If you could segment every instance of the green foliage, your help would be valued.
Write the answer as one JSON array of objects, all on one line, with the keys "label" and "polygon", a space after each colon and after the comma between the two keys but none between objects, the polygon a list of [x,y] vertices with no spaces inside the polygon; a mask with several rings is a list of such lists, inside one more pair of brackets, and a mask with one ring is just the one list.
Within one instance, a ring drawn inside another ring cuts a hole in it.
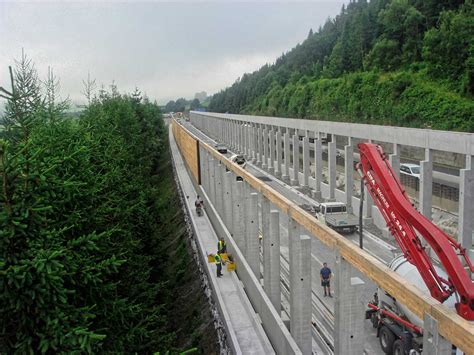
[{"label": "green foliage", "polygon": [[266,65],[252,74],[246,74],[230,87],[214,95],[209,106],[210,111],[258,114],[364,122],[467,131],[473,131],[472,118],[472,95],[474,91],[474,15],[472,1],[450,0],[437,1],[403,0],[357,0],[349,3],[335,19],[330,19],[316,32],[310,31],[305,41],[277,59],[274,65]]},{"label": "green foliage", "polygon": [[[43,99],[32,63],[24,60],[15,72],[14,93],[9,102],[8,121],[9,134],[0,144],[0,353],[48,353],[83,352],[144,353],[175,348],[176,339],[175,330],[170,330],[168,309],[173,301],[169,279],[168,258],[161,252],[182,220],[176,199],[167,148],[167,131],[157,105],[142,98],[138,90],[132,96],[119,94],[113,85],[109,94],[103,90],[78,119],[67,119],[57,110],[48,110],[49,101]],[[33,100],[25,100],[28,88],[35,88]],[[168,280],[161,275],[166,269]]]}]

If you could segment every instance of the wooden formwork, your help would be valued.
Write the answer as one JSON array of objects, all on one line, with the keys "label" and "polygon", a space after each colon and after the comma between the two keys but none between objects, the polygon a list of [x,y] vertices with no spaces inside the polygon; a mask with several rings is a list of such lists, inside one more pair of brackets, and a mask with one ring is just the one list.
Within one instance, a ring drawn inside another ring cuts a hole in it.
[{"label": "wooden formwork", "polygon": [[178,146],[185,161],[188,167],[196,181],[200,184],[201,183],[200,176],[200,168],[199,145],[199,140],[191,134],[175,121],[173,119],[172,126],[172,131]]},{"label": "wooden formwork", "polygon": [[[467,354],[474,354],[474,325],[469,322],[430,296],[426,296],[414,285],[408,282],[374,257],[333,230],[322,224],[313,216],[263,182],[232,162],[209,145],[201,141],[181,125],[179,132],[185,131],[187,135],[199,143],[196,143],[237,175],[242,177],[245,181],[275,205],[284,213],[292,218],[319,240],[327,246],[338,251],[345,260],[406,306],[411,311],[423,320],[425,312],[438,321],[438,331],[442,336]],[[190,157],[196,157],[196,153],[192,152]],[[187,160],[186,151],[181,151]],[[199,163],[195,162],[194,166]]]}]

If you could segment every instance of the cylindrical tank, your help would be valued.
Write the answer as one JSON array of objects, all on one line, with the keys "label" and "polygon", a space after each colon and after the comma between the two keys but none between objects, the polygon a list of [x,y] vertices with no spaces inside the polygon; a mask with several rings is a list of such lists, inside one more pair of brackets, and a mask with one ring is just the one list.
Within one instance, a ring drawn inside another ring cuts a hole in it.
[{"label": "cylindrical tank", "polygon": [[[425,283],[416,267],[406,260],[405,256],[401,255],[392,260],[392,261],[389,265],[390,268],[404,278],[408,282],[413,284],[421,290],[423,294],[430,296],[430,293]],[[405,306],[403,304],[403,299],[400,299],[400,302],[396,302],[396,306],[407,318],[411,323],[423,328],[423,321],[419,318]],[[384,302],[390,305],[393,304],[393,300],[387,296],[384,291],[379,289],[378,295],[379,297],[379,305]],[[456,295],[454,292],[443,304],[450,308],[455,309]],[[446,273],[440,267],[434,266],[437,272],[443,279],[448,279]]]}]

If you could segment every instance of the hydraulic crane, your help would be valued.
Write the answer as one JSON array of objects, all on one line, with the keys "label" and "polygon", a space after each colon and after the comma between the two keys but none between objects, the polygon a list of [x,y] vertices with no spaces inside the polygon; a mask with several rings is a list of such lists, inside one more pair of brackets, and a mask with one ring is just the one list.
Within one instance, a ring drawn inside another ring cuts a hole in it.
[{"label": "hydraulic crane", "polygon": [[[455,292],[457,299],[455,307],[460,316],[470,321],[474,321],[474,285],[468,273],[474,272],[474,268],[464,248],[459,243],[424,216],[413,206],[399,180],[385,156],[381,146],[370,143],[359,143],[358,147],[360,152],[360,163],[358,163],[357,168],[368,190],[386,222],[387,226],[399,245],[406,259],[417,269],[433,297],[442,303]],[[434,266],[421,241],[420,236],[426,241],[438,257],[447,275],[447,279],[441,276]]]}]

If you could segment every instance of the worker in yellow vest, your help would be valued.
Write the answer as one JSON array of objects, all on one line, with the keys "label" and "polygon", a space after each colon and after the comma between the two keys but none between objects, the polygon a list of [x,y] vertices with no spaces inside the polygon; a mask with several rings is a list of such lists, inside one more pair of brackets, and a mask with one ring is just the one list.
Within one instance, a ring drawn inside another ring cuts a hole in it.
[{"label": "worker in yellow vest", "polygon": [[217,249],[219,254],[223,253],[227,253],[226,244],[226,243],[223,237],[221,237],[218,242],[218,244]]},{"label": "worker in yellow vest", "polygon": [[221,257],[219,253],[216,253],[214,257],[215,258],[215,262],[217,269],[217,276],[218,278],[222,276],[222,261]]}]

